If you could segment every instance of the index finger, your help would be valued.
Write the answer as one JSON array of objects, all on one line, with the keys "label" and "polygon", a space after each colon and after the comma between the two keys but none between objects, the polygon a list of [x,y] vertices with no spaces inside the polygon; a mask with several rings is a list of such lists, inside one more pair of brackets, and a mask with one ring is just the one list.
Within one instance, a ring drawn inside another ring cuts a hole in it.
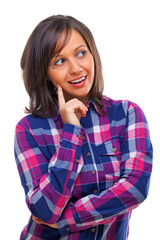
[{"label": "index finger", "polygon": [[58,83],[57,85],[57,89],[58,97],[58,102],[60,108],[64,103],[65,105],[65,101],[62,88]]}]

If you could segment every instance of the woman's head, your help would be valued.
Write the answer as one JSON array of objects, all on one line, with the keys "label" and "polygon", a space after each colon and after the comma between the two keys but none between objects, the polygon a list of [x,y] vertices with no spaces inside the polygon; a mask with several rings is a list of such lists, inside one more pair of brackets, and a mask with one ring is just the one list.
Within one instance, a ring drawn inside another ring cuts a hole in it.
[{"label": "woman's head", "polygon": [[[56,87],[58,83],[62,87],[65,101],[69,101],[70,99],[77,98],[86,105],[90,98],[90,91],[92,87],[94,80],[94,60],[92,55],[85,41],[78,31],[72,30],[69,38],[66,44],[58,55],[54,56],[50,62],[48,69],[48,75],[50,80]],[[66,35],[63,33],[60,39],[62,43]]]},{"label": "woman's head", "polygon": [[68,16],[56,15],[58,16],[52,16],[40,22],[34,30],[29,38],[23,53],[21,61],[21,67],[23,71],[23,77],[25,86],[28,93],[30,97],[30,107],[27,111],[37,116],[45,117],[53,114],[55,110],[57,97],[56,88],[50,79],[48,72],[48,68],[52,59],[57,56],[67,44],[70,40],[73,30],[77,32],[81,35],[85,42],[90,52],[93,57],[94,65],[94,77],[92,86],[89,93],[91,98],[93,98],[99,107],[101,106],[100,101],[102,96],[103,86],[103,79],[102,74],[101,63],[99,55],[92,34],[88,28],[82,23],[72,17]]}]

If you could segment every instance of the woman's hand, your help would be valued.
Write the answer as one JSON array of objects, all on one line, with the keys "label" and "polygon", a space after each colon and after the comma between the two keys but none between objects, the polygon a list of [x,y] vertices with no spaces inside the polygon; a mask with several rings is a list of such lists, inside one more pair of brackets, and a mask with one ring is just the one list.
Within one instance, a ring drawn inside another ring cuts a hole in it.
[{"label": "woman's hand", "polygon": [[48,224],[43,222],[34,216],[32,214],[32,217],[33,221],[34,221],[39,224],[47,225],[53,228],[58,229],[58,227],[56,223],[52,224]]},{"label": "woman's hand", "polygon": [[85,117],[88,110],[86,106],[79,100],[75,98],[70,100],[67,102],[65,102],[64,95],[63,96],[63,91],[60,85],[57,85],[58,100],[59,108],[59,112],[63,121],[63,123],[67,123],[75,125],[80,126],[80,119],[81,117]]}]

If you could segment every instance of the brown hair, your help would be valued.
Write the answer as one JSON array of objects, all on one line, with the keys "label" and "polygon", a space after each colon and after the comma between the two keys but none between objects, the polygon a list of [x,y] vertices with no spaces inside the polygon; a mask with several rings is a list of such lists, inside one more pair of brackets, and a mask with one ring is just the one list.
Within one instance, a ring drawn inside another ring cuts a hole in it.
[{"label": "brown hair", "polygon": [[[60,52],[67,43],[69,34],[70,34],[72,29],[73,29],[80,33],[84,39],[94,59],[95,71],[94,81],[92,87],[90,91],[90,98],[93,98],[98,108],[103,112],[102,108],[103,106],[101,102],[103,89],[104,85],[103,80],[101,62],[97,48],[92,34],[88,28],[82,23],[76,19],[70,16],[54,15],[40,22],[33,31],[28,40],[23,52],[21,60],[21,66],[23,73],[23,77],[25,88],[29,95],[30,99],[29,109],[25,108],[27,113],[31,113],[35,116],[40,117],[48,117],[52,116],[55,112],[57,104],[57,96],[56,89],[52,82],[50,81],[47,73],[49,64],[51,60],[54,56]],[[66,36],[57,53],[57,44],[63,32]]]}]

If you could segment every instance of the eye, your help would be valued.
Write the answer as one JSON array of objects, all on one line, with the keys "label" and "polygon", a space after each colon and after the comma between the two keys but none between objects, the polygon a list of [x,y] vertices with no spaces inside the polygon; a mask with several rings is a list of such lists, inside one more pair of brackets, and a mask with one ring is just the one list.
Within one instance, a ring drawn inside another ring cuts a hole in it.
[{"label": "eye", "polygon": [[79,57],[82,57],[86,55],[87,51],[84,50],[77,53],[78,58]]},{"label": "eye", "polygon": [[65,61],[65,59],[61,59],[57,60],[54,64],[56,66],[62,65]]}]

